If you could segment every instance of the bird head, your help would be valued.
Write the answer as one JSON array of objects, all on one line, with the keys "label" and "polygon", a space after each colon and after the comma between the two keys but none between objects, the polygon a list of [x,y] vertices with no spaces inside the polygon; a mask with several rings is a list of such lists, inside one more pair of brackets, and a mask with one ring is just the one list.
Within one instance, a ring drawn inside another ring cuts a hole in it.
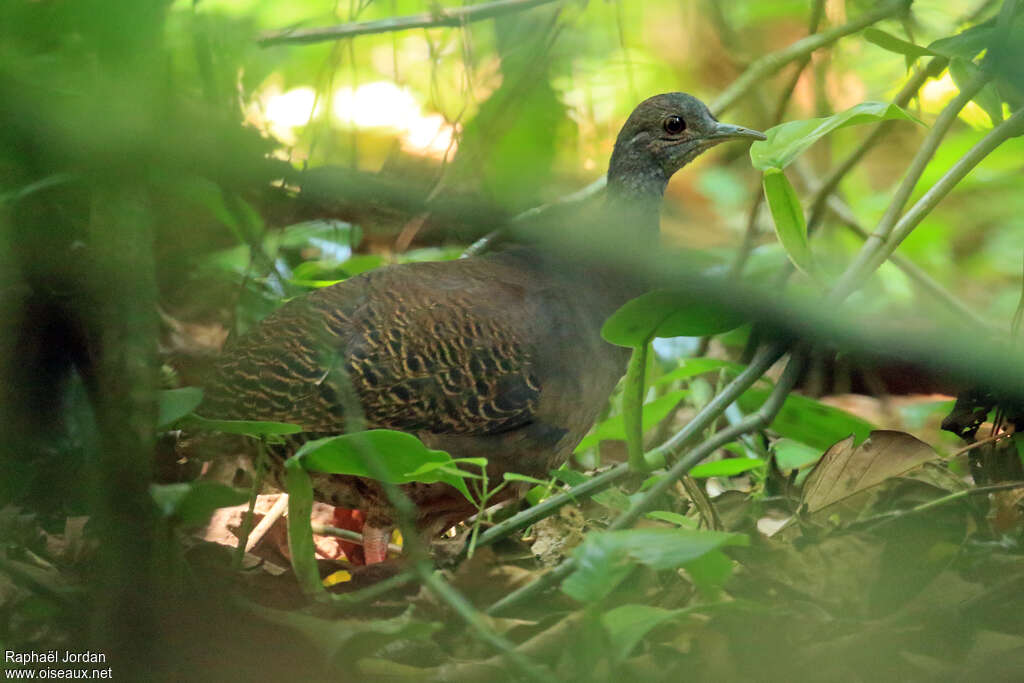
[{"label": "bird head", "polygon": [[624,125],[617,138],[609,169],[609,186],[622,182],[634,194],[648,194],[647,190],[661,193],[667,180],[677,171],[704,151],[726,140],[735,139],[765,140],[765,134],[747,128],[719,122],[702,101],[688,94],[676,92],[657,95],[649,98],[637,106]]}]

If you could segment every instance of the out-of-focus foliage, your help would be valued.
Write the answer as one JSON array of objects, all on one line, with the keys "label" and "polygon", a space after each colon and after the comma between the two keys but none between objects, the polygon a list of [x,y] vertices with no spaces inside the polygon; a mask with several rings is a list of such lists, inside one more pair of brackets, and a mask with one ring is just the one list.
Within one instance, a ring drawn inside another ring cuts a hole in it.
[{"label": "out-of-focus foliage", "polygon": [[[223,432],[253,446],[299,429],[282,423],[202,421],[191,414],[211,355],[290,298],[388,264],[457,258],[466,244],[516,213],[579,189],[604,173],[619,126],[640,99],[681,89],[712,103],[756,60],[804,38],[814,6],[826,31],[885,5],[870,0],[559,1],[461,26],[368,34],[342,41],[260,46],[264,32],[378,20],[473,6],[415,0],[217,0],[189,1],[10,0],[0,4],[0,419],[0,643],[16,650],[93,647],[111,655],[115,679],[265,680],[402,677],[466,680],[526,675],[490,650],[497,633],[560,678],[676,680],[683,669],[695,680],[780,679],[819,674],[825,680],[1012,679],[1020,672],[1021,522],[1019,491],[981,492],[970,487],[969,456],[936,428],[955,387],[910,365],[861,367],[858,356],[821,349],[770,425],[731,441],[646,508],[636,528],[606,529],[668,476],[662,468],[534,523],[523,537],[481,548],[450,577],[475,608],[487,609],[566,557],[577,563],[549,597],[488,621],[443,591],[368,597],[365,606],[326,596],[310,528],[310,469],[372,475],[346,437],[308,445],[286,474],[294,492],[287,533],[296,574],[281,553],[231,572],[223,553],[182,533],[243,496],[232,486],[190,481],[208,464],[180,462],[169,426]],[[721,119],[773,132],[751,169],[745,148],[725,146],[696,160],[669,184],[663,218],[664,245],[688,250],[687,267],[739,278],[774,296],[788,255],[799,268],[788,291],[815,303],[852,260],[864,241],[830,211],[810,235],[804,213],[818,183],[885,119],[899,119],[886,138],[844,177],[836,193],[869,234],[942,108],[982,72],[993,77],[959,114],[909,196],[909,206],[1024,101],[1023,39],[1024,11],[1012,2],[914,0],[908,7],[757,82]],[[1021,137],[995,148],[905,240],[898,251],[963,304],[950,307],[889,262],[849,302],[854,324],[916,338],[991,334],[973,318],[1004,331],[1018,308],[1024,238]],[[607,324],[608,339],[637,348],[663,334],[720,334],[714,340],[664,339],[637,362],[641,407],[620,391],[567,466],[531,483],[530,505],[589,480],[582,471],[625,460],[625,404],[649,447],[666,442],[748,364],[742,347],[763,332],[704,304],[672,317],[680,298],[663,292],[633,302]],[[457,462],[391,431],[368,435],[371,447],[396,454],[388,481],[446,481],[468,493],[482,462]],[[706,439],[762,410],[778,376],[770,373],[689,443]],[[887,104],[916,67],[933,57],[951,59],[903,110]],[[872,470],[874,476],[850,477],[843,462]],[[299,587],[325,601],[309,610]],[[762,186],[771,211],[755,209]],[[494,520],[482,513],[472,535]],[[1019,437],[999,443],[1016,454]]]}]

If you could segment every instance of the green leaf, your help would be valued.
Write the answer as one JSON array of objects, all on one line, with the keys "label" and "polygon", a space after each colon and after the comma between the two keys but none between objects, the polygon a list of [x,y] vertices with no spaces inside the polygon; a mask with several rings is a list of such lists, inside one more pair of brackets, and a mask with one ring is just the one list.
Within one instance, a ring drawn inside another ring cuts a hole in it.
[{"label": "green leaf", "polygon": [[681,366],[663,375],[653,382],[654,386],[672,382],[685,380],[695,376],[723,368],[736,373],[741,372],[746,366],[731,361],[709,358],[693,358],[684,360]]},{"label": "green leaf", "polygon": [[664,521],[682,527],[692,529],[696,529],[697,524],[696,520],[691,519],[681,514],[669,511],[652,511],[645,514],[647,518],[660,521]]},{"label": "green leaf", "polygon": [[401,484],[415,481],[425,483],[444,482],[459,490],[468,500],[472,500],[462,476],[453,474],[456,470],[456,463],[449,454],[443,451],[429,449],[415,436],[402,432],[378,429],[309,441],[298,450],[294,458],[300,460],[305,469],[331,473],[373,478],[374,475],[366,465],[363,457],[373,457],[388,483]]},{"label": "green leaf", "polygon": [[606,320],[601,331],[602,337],[613,344],[629,347],[637,347],[656,337],[697,336],[710,336],[730,330],[743,324],[744,320],[731,311],[704,302],[685,292],[673,290],[656,290],[631,300],[621,307]]},{"label": "green leaf", "polygon": [[[646,431],[657,424],[669,414],[673,409],[687,394],[687,390],[677,390],[668,393],[643,405],[642,420],[642,429]],[[623,415],[619,414],[597,424],[591,432],[577,446],[573,451],[578,453],[594,446],[599,442],[605,440],[625,440],[625,428]]]},{"label": "green leaf", "polygon": [[822,456],[822,450],[787,438],[781,438],[772,443],[772,451],[779,469],[784,470],[798,469],[815,462]]},{"label": "green leaf", "polygon": [[[972,100],[985,111],[993,125],[1003,122],[1003,102],[993,83],[989,82],[979,90]],[[972,62],[961,59],[955,59],[950,62],[949,70],[951,76],[958,88],[962,89],[980,73],[979,67]]]},{"label": "green leaf", "polygon": [[726,581],[731,577],[734,565],[733,561],[720,550],[714,550],[687,564],[686,570],[698,589],[705,598],[717,598]]},{"label": "green leaf", "polygon": [[723,460],[699,464],[689,472],[690,476],[696,478],[723,477],[734,476],[765,465],[766,461],[754,458],[731,458]]},{"label": "green leaf", "polygon": [[808,242],[807,227],[802,207],[794,189],[782,171],[775,169],[770,169],[764,172],[763,187],[773,220],[778,238],[791,261],[798,269],[807,274],[814,273],[813,256]]},{"label": "green leaf", "polygon": [[316,560],[315,547],[311,525],[311,517],[313,505],[313,491],[310,477],[299,460],[294,457],[285,461],[285,485],[289,495],[288,506],[287,534],[293,570],[302,589],[308,596],[327,593],[321,581]]},{"label": "green leaf", "polygon": [[[998,34],[997,21],[993,19],[966,29],[955,35],[939,39],[928,45],[927,49],[936,54],[942,55],[953,59],[957,58],[970,60],[992,45]],[[1012,33],[1016,32],[1023,18],[1019,16],[1013,23]]]},{"label": "green leaf", "polygon": [[[790,394],[770,427],[779,434],[823,451],[853,433],[860,440],[867,438],[874,427],[866,421],[839,409],[797,394]],[[769,390],[754,388],[744,393],[737,401],[743,412],[751,413],[759,409],[769,395]]]},{"label": "green leaf", "polygon": [[822,137],[835,130],[849,126],[886,120],[904,120],[921,122],[894,104],[878,102],[864,102],[832,116],[787,122],[766,131],[767,140],[754,142],[750,148],[750,158],[755,168],[764,171],[771,169],[782,169],[789,165],[795,158]]},{"label": "green leaf", "polygon": [[630,505],[630,498],[617,487],[612,487],[592,496],[592,500],[599,504],[614,510],[625,511],[629,509]]},{"label": "green leaf", "polygon": [[202,402],[203,394],[202,389],[195,387],[186,387],[182,388],[160,391],[158,398],[158,412],[157,427],[163,430],[195,409]]},{"label": "green leaf", "polygon": [[506,472],[502,474],[505,481],[515,481],[535,484],[539,486],[547,487],[550,482],[542,480],[532,477],[512,472]]},{"label": "green leaf", "polygon": [[886,50],[907,56],[908,68],[912,61],[923,56],[932,56],[936,53],[926,48],[907,41],[875,28],[869,27],[862,33],[866,40]]},{"label": "green leaf", "polygon": [[593,602],[606,597],[632,570],[637,562],[658,570],[682,567],[707,553],[727,545],[747,545],[749,541],[747,535],[713,531],[697,531],[686,529],[645,528],[592,533],[588,534],[581,545],[574,550],[575,568],[562,584],[562,591],[580,602]]},{"label": "green leaf", "polygon": [[256,437],[272,435],[282,435],[298,433],[303,431],[302,427],[298,425],[287,423],[269,421],[219,420],[208,419],[192,414],[182,419],[182,424],[189,427],[206,431],[212,431]]},{"label": "green leaf", "polygon": [[170,484],[164,485],[156,484],[150,485],[150,493],[163,517],[170,519],[185,526],[197,526],[207,523],[215,510],[219,508],[240,505],[248,501],[248,493],[219,483],[208,481]]},{"label": "green leaf", "polygon": [[614,662],[618,663],[627,659],[636,646],[650,630],[667,621],[686,614],[689,610],[680,609],[672,610],[641,604],[625,604],[608,611],[601,616],[602,623],[608,634],[608,641],[613,649],[612,656]]}]

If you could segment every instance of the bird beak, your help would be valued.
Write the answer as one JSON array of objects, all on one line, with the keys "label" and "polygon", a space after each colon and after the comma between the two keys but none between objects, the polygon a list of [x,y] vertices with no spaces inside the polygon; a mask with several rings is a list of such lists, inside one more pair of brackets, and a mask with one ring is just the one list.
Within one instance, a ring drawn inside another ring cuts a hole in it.
[{"label": "bird beak", "polygon": [[765,134],[758,131],[734,125],[717,122],[715,128],[707,138],[718,141],[735,138],[751,138],[755,140],[767,140]]}]

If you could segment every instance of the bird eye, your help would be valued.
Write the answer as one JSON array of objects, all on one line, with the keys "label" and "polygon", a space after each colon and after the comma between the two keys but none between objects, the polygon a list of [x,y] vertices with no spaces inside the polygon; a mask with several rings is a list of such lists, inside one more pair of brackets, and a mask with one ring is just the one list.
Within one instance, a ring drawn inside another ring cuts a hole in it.
[{"label": "bird eye", "polygon": [[665,132],[671,135],[677,135],[683,132],[686,128],[686,122],[682,117],[676,116],[669,116],[664,120],[663,125]]}]

